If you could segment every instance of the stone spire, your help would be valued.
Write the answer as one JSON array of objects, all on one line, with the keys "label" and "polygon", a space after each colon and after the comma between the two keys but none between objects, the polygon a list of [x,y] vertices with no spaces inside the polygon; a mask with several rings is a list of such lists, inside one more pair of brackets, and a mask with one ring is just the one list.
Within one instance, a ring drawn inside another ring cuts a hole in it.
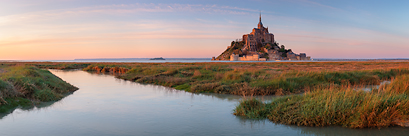
[{"label": "stone spire", "polygon": [[260,13],[259,21],[261,24],[261,11]]},{"label": "stone spire", "polygon": [[259,21],[258,25],[258,29],[262,29],[263,27],[263,25],[261,21],[261,10],[260,13]]}]

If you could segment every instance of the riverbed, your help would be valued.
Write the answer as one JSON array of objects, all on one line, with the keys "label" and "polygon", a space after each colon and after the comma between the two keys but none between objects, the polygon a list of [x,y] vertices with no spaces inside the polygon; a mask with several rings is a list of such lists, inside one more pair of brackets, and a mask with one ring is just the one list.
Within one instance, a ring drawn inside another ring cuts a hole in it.
[{"label": "riverbed", "polygon": [[[57,102],[47,104],[28,110],[17,109],[12,113],[5,116],[0,119],[0,136],[64,136],[122,136],[165,135],[169,136],[192,135],[201,135],[205,136],[214,135],[316,135],[324,136],[329,135],[374,135],[378,136],[395,135],[408,135],[409,129],[400,127],[394,127],[379,129],[353,129],[338,127],[300,127],[292,125],[288,125],[276,124],[267,120],[251,120],[237,117],[232,114],[235,107],[242,98],[241,96],[217,94],[196,94],[155,85],[146,85],[117,79],[110,75],[88,73],[83,71],[73,71],[49,70],[55,75],[81,89]],[[274,97],[262,97],[267,101]]]}]

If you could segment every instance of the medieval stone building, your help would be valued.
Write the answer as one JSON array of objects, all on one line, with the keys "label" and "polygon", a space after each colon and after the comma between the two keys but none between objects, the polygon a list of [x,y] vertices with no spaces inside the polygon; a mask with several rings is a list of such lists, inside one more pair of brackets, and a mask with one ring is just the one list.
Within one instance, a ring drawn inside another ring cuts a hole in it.
[{"label": "medieval stone building", "polygon": [[243,40],[245,43],[245,47],[244,45],[243,50],[252,51],[257,51],[257,45],[261,45],[263,43],[274,43],[274,35],[268,31],[268,26],[266,29],[263,25],[261,21],[261,15],[260,13],[259,24],[258,22],[258,27],[253,29],[251,33],[243,35]]},{"label": "medieval stone building", "polygon": [[212,60],[219,60],[242,61],[271,61],[292,60],[311,60],[311,57],[306,55],[305,53],[296,54],[290,49],[285,49],[284,45],[278,46],[280,45],[276,42],[273,34],[269,33],[268,26],[266,29],[263,25],[261,21],[261,13],[260,15],[259,22],[257,28],[254,28],[250,34],[244,34],[242,40],[231,41],[231,46],[228,46],[226,50],[216,58],[217,57],[213,57]]}]

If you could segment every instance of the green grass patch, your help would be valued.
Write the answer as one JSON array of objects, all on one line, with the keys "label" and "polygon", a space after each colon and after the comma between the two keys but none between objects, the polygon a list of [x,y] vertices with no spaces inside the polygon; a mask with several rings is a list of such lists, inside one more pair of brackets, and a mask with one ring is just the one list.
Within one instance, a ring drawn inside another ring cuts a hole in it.
[{"label": "green grass patch", "polygon": [[31,100],[24,98],[18,97],[16,98],[8,98],[4,100],[4,104],[0,105],[0,113],[9,113],[11,112],[15,109],[19,107],[24,107],[22,108],[29,107],[33,106],[33,102]]},{"label": "green grass patch", "polygon": [[173,87],[178,90],[183,90],[190,91],[190,87],[192,87],[187,83]]},{"label": "green grass patch", "polygon": [[23,65],[21,66],[9,66],[4,68],[5,72],[0,75],[0,105],[1,111],[6,111],[11,108],[12,109],[19,106],[25,106],[21,105],[27,102],[26,100],[42,102],[56,101],[61,99],[64,95],[79,89],[64,81],[57,77],[47,70],[40,69],[36,67],[27,65]]}]

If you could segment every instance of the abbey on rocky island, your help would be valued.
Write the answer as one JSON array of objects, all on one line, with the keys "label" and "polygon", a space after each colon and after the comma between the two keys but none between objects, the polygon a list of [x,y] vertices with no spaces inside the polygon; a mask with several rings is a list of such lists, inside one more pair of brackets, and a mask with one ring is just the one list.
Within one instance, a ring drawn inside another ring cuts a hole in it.
[{"label": "abbey on rocky island", "polygon": [[261,21],[261,12],[260,15],[259,22],[257,28],[253,28],[252,33],[243,35],[241,40],[232,41],[231,45],[227,47],[227,48],[222,54],[217,57],[213,57],[212,60],[219,60],[242,61],[257,61],[278,60],[310,60],[310,57],[303,53],[297,54],[293,53],[291,49],[285,49],[284,45],[279,46],[279,45],[274,38],[274,34],[269,33],[268,26],[266,29],[263,25]]}]

